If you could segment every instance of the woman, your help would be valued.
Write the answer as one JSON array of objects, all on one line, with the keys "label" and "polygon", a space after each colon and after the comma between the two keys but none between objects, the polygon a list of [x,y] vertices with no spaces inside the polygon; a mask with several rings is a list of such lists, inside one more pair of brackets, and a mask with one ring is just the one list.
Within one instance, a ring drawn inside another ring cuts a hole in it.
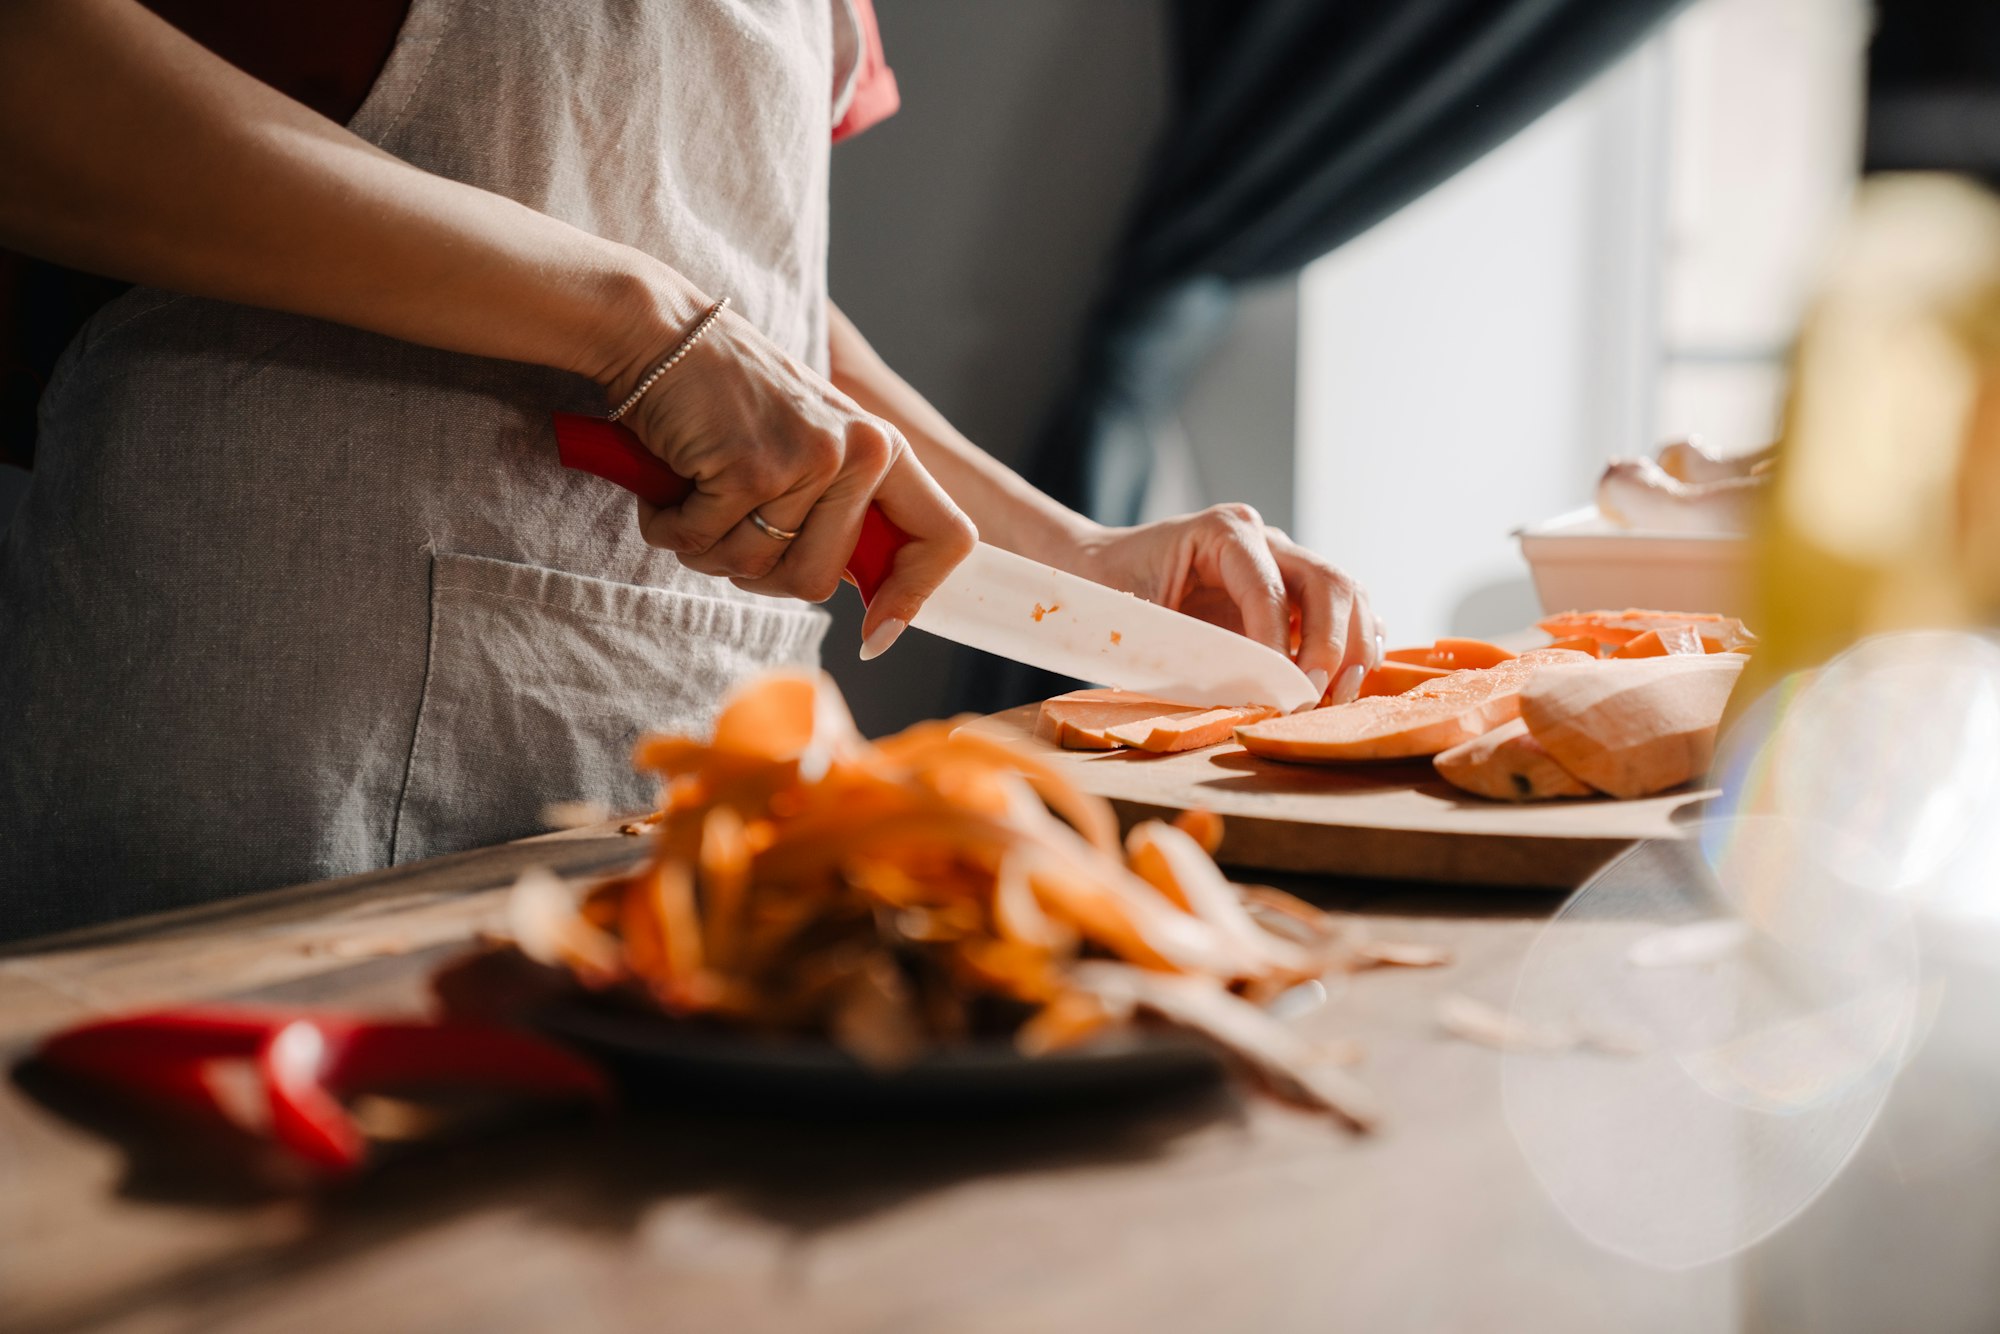
[{"label": "woman", "polygon": [[[1104,530],[1038,493],[963,438],[880,361],[825,296],[828,141],[889,106],[865,0],[424,1],[332,7],[343,41],[387,11],[383,62],[345,127],[216,56],[156,13],[217,14],[194,0],[8,0],[0,8],[0,245],[139,284],[84,327],[43,396],[34,480],[0,558],[0,934],[23,934],[423,857],[531,832],[546,800],[583,796],[630,808],[648,798],[626,766],[636,731],[704,725],[722,690],[765,667],[813,661],[840,569],[871,499],[913,536],[865,621],[865,657],[885,650],[976,536],[1167,603],[1211,612],[1280,649],[1297,614],[1300,666],[1344,694],[1379,650],[1372,615],[1352,581],[1236,506],[1132,529]],[[621,492],[555,466],[548,413],[618,404],[678,351],[624,421],[698,490],[676,509],[639,508],[638,541]]]}]

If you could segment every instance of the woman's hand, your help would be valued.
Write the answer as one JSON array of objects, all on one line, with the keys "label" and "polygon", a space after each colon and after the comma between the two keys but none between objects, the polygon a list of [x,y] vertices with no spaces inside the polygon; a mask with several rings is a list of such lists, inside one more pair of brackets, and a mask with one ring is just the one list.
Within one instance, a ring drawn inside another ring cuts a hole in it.
[{"label": "woman's hand", "polygon": [[[11,0],[0,4],[0,245],[78,268],[202,296],[309,315],[447,350],[551,366],[591,377],[621,399],[708,307],[706,294],[654,257],[587,233],[498,195],[422,171],[373,146],[213,55],[133,0]],[[627,421],[652,449],[699,488],[685,506],[642,515],[649,541],[678,552],[689,565],[762,592],[823,599],[834,590],[871,496],[910,536],[863,627],[878,652],[972,545],[973,527],[911,456],[902,434],[784,355],[742,318],[726,313]],[[753,508],[776,527],[803,530],[796,542],[774,540],[746,521]]]},{"label": "woman's hand", "polygon": [[[654,386],[625,420],[648,447],[696,488],[682,504],[663,509],[639,503],[641,530],[647,543],[673,552],[690,568],[759,593],[823,602],[836,590],[871,500],[911,538],[869,607],[864,626],[864,658],[884,651],[977,540],[971,523],[924,469],[895,425],[863,410],[825,379],[794,361],[742,317],[726,311],[667,377]],[[800,532],[792,542],[774,538],[751,521],[753,511],[772,527]]]},{"label": "woman's hand", "polygon": [[1240,632],[1280,652],[1291,653],[1322,694],[1338,704],[1356,698],[1365,672],[1381,661],[1381,628],[1360,585],[1334,565],[1263,523],[1256,511],[1247,505],[1225,503],[1193,514],[1129,528],[1100,528],[1083,539],[1069,565],[1079,574]]},{"label": "woman's hand", "polygon": [[1300,667],[1337,703],[1355,698],[1366,671],[1381,659],[1380,627],[1358,585],[1336,567],[1263,523],[1248,505],[1223,505],[1183,517],[1121,530],[1098,526],[1039,491],[956,431],[935,408],[891,370],[837,308],[830,308],[831,378],[857,402],[902,426],[927,465],[972,515],[989,542],[1230,628],[1295,657]]}]

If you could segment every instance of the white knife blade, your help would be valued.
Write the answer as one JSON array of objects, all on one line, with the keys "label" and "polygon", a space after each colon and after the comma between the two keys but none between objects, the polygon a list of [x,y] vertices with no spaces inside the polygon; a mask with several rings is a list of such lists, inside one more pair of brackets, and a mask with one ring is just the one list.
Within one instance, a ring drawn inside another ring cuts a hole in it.
[{"label": "white knife blade", "polygon": [[[911,624],[930,633],[1037,667],[1178,703],[1207,706],[1262,704],[1290,712],[1317,702],[1319,693],[1289,658],[1240,635],[981,542],[925,604]],[[555,413],[553,422],[562,464],[613,482],[661,508],[682,502],[694,484],[678,475],[622,424],[577,413]],[[910,539],[872,505],[847,571],[867,598],[873,595],[899,546]],[[857,562],[867,567],[866,579],[856,578]]]},{"label": "white knife blade", "polygon": [[1261,704],[1289,713],[1317,702],[1320,693],[1289,658],[1245,636],[981,542],[927,601],[911,624],[929,633],[1043,669],[1177,703],[1208,706]]}]

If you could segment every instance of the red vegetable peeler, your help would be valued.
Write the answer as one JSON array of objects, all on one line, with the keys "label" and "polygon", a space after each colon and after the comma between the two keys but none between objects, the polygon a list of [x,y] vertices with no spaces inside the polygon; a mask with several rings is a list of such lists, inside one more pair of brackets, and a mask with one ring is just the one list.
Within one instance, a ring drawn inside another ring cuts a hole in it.
[{"label": "red vegetable peeler", "polygon": [[[566,468],[586,472],[616,484],[656,507],[673,506],[685,498],[693,486],[643,445],[635,434],[623,425],[600,418],[570,413],[553,413],[560,461]],[[911,539],[872,503],[863,519],[859,540],[844,570],[859,591],[865,604],[871,601],[891,569],[896,552]]]},{"label": "red vegetable peeler", "polygon": [[469,1089],[516,1092],[546,1098],[609,1103],[609,1085],[596,1067],[568,1050],[520,1031],[471,1022],[386,1021],[292,1010],[204,1007],[160,1011],[73,1027],[45,1041],[37,1057],[53,1069],[268,1136],[329,1177],[352,1173],[367,1161],[368,1141],[342,1101],[357,1094]]}]

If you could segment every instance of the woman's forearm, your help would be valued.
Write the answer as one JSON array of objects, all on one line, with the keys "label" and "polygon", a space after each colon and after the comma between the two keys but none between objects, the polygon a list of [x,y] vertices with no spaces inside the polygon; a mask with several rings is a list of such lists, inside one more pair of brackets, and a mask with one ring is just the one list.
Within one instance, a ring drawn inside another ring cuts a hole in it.
[{"label": "woman's forearm", "polygon": [[324,318],[436,347],[569,369],[614,386],[628,382],[705,307],[703,294],[662,264],[486,191],[431,175],[394,158],[226,63],[131,0],[0,0],[0,244],[81,269],[195,294]]},{"label": "woman's forearm", "polygon": [[983,541],[1046,560],[1080,546],[1097,530],[1091,521],[1049,497],[957,431],[926,399],[892,370],[838,308],[829,303],[830,379],[863,409],[892,422],[910,443],[923,465],[977,526]]}]

